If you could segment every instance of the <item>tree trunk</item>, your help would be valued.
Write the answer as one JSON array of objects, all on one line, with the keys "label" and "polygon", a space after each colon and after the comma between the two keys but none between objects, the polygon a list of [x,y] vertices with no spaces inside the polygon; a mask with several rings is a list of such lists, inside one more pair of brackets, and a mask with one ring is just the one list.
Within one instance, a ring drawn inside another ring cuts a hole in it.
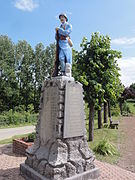
[{"label": "tree trunk", "polygon": [[108,119],[107,106],[107,102],[104,102],[104,123],[108,123]]},{"label": "tree trunk", "polygon": [[[102,127],[102,113],[101,109],[99,110],[98,111],[98,129],[101,129]],[[99,106],[102,108],[102,105],[100,97],[99,100]]]},{"label": "tree trunk", "polygon": [[93,141],[94,137],[94,105],[92,102],[89,106],[89,138],[88,139],[89,141]]},{"label": "tree trunk", "polygon": [[110,101],[108,99],[108,114],[110,122],[110,124],[112,120],[111,113]]}]

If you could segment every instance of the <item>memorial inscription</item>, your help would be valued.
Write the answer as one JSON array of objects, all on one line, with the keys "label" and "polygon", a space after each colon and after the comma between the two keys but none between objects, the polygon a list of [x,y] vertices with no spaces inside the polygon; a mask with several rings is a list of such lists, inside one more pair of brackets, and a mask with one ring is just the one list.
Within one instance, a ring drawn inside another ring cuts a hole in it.
[{"label": "memorial inscription", "polygon": [[64,134],[63,132],[64,138],[74,137],[81,136],[85,135],[84,134],[84,113],[83,102],[82,89],[82,85],[78,83],[68,82],[66,83],[65,98],[65,103],[64,120]]},{"label": "memorial inscription", "polygon": [[46,87],[46,89],[44,95],[44,103],[42,108],[42,112],[40,126],[40,132],[41,144],[43,145],[50,139],[55,136],[55,122],[57,122],[56,120],[57,116],[57,112],[58,104],[57,106],[58,100],[58,87],[56,86],[55,88],[50,86],[51,87]]}]

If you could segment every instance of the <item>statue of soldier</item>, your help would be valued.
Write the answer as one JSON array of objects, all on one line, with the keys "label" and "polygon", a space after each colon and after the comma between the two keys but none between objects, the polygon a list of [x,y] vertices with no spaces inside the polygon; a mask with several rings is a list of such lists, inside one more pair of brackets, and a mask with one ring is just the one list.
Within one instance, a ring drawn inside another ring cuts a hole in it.
[{"label": "statue of soldier", "polygon": [[[56,61],[58,61],[59,61],[60,65],[60,71],[62,76],[66,76],[71,77],[72,61],[72,51],[71,46],[72,48],[72,42],[70,38],[70,34],[72,30],[72,25],[68,23],[68,19],[66,15],[66,14],[63,13],[59,15],[59,20],[60,18],[61,23],[60,27],[58,27],[54,30],[56,30],[56,39],[58,44],[58,48],[56,48],[56,55],[58,52],[58,60],[56,57]],[[58,69],[58,63],[55,63],[55,70]],[[59,75],[56,72],[54,76]],[[57,54],[56,56],[57,57]]]}]

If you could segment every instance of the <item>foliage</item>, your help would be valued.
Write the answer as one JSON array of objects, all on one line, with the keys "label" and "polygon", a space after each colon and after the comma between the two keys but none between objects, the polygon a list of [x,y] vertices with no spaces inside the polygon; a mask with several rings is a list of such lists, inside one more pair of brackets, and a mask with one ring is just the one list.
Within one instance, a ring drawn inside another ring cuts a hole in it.
[{"label": "foliage", "polygon": [[0,127],[13,125],[18,125],[28,123],[33,123],[37,121],[37,114],[30,114],[30,112],[26,112],[26,111],[21,112],[13,111],[11,108],[11,110],[3,112],[0,116]]},{"label": "foliage", "polygon": [[25,110],[28,111],[28,105],[32,103],[32,88],[33,90],[32,82],[31,82],[33,74],[32,69],[33,64],[34,52],[31,46],[25,41],[19,41],[16,46],[15,56],[16,64],[16,74],[18,82],[19,90],[20,99],[20,103],[21,105],[25,105]]},{"label": "foliage", "polygon": [[36,137],[36,133],[34,132],[33,132],[29,134],[28,137],[28,141],[30,142],[34,142],[34,141]]},{"label": "foliage", "polygon": [[6,36],[0,36],[0,112],[2,112],[4,110],[14,108],[14,106],[18,105],[19,101],[18,100],[19,93],[18,89],[18,85],[15,72],[15,56],[14,58],[15,52],[15,46],[13,42]]},{"label": "foliage", "polygon": [[55,54],[56,48],[55,44],[51,44],[45,48],[44,47],[42,43],[40,43],[36,45],[34,55],[33,75],[33,78],[32,83],[34,88],[33,91],[33,103],[35,112],[38,112],[39,103],[40,95],[42,84],[45,78],[49,77],[51,74],[51,73],[53,66],[55,58]]},{"label": "foliage", "polygon": [[104,139],[105,140],[100,141],[98,145],[93,149],[94,151],[95,152],[102,155],[107,155],[105,156],[110,155],[117,155],[118,153],[114,145],[111,144],[108,140]]},{"label": "foliage", "polygon": [[135,115],[135,101],[130,102],[132,101],[131,100],[127,100],[127,105],[129,106],[131,113],[129,114]]},{"label": "foliage", "polygon": [[33,104],[34,110],[36,112],[38,112],[40,94],[42,83],[45,78],[50,76],[52,67],[53,66],[53,62],[55,58],[55,44],[51,44],[45,48],[42,43],[37,44],[34,50],[29,43],[28,45],[27,41],[20,41],[16,44],[13,43],[11,39],[8,38],[8,36],[2,36],[1,34],[0,39],[0,112],[6,111],[12,109],[16,111],[15,107],[21,108],[22,107],[26,112],[29,111],[29,105]]},{"label": "foliage", "polygon": [[[75,73],[74,74],[76,79],[82,83],[83,84],[84,94],[85,101],[88,103],[88,107],[90,108],[89,112],[89,133],[90,131],[89,137],[90,135],[89,140],[93,140],[92,134],[93,128],[94,108],[92,108],[96,106],[99,111],[101,112],[101,107],[103,102],[109,101],[113,101],[116,102],[117,98],[118,98],[122,88],[120,82],[119,75],[120,77],[119,71],[118,73],[119,70],[116,58],[118,58],[117,59],[121,57],[121,52],[113,50],[112,50],[110,45],[111,43],[109,36],[103,36],[96,32],[92,34],[91,39],[89,42],[86,38],[83,38],[81,46],[81,51],[79,52],[75,52],[75,62],[73,65]],[[99,129],[102,125],[102,123],[100,120],[99,123]]]},{"label": "foliage", "polygon": [[130,86],[130,88],[134,90],[135,92],[135,83],[132,83]]},{"label": "foliage", "polygon": [[131,114],[131,110],[129,104],[125,101],[123,104],[122,109],[122,113],[123,111],[122,115],[127,115],[128,116],[130,112]]},{"label": "foliage", "polygon": [[83,38],[81,46],[82,50],[80,52],[76,53],[76,59],[75,57],[76,65],[76,71],[78,72],[76,75],[76,79],[77,79],[83,84],[85,92],[85,98],[88,103],[95,101],[94,102],[94,103],[98,101],[96,99],[100,97],[102,101],[103,102],[105,98],[116,100],[116,98],[120,92],[121,90],[121,86],[119,77],[120,75],[118,71],[119,71],[119,69],[116,58],[120,58],[121,56],[121,52],[114,50],[111,49],[110,44],[110,40],[109,36],[103,36],[96,32],[92,34],[91,39],[89,42],[86,38]]},{"label": "foliage", "polygon": [[111,107],[112,116],[120,116],[120,109],[118,103],[114,105]]}]

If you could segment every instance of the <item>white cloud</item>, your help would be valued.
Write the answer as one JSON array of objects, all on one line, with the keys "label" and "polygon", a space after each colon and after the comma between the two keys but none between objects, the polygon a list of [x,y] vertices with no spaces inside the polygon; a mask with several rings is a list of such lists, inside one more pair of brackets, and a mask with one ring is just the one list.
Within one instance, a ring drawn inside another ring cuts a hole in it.
[{"label": "white cloud", "polygon": [[39,6],[38,2],[34,0],[16,0],[14,6],[15,4],[15,7],[21,10],[26,11],[31,11]]},{"label": "white cloud", "polygon": [[131,45],[135,44],[135,37],[129,38],[125,37],[120,38],[112,39],[111,43],[117,45]]},{"label": "white cloud", "polygon": [[130,84],[135,83],[135,57],[130,57],[132,58],[123,58],[118,60],[118,64],[121,70],[120,71],[121,76],[120,78],[122,82],[126,87],[132,85]]}]

